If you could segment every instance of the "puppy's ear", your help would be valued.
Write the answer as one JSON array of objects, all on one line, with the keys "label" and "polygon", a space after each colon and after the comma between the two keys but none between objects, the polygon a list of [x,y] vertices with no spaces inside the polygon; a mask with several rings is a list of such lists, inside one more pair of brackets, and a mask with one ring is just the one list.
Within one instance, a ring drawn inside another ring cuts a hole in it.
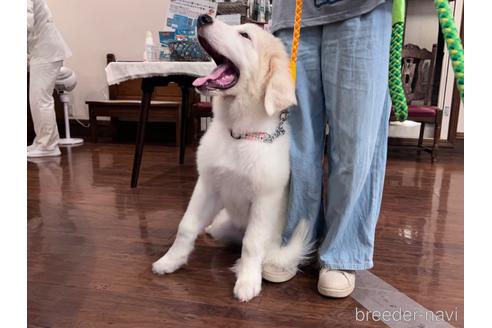
[{"label": "puppy's ear", "polygon": [[297,104],[295,92],[295,85],[290,76],[289,65],[288,59],[286,54],[275,54],[270,58],[265,91],[264,103],[267,114],[271,116],[289,107]]}]

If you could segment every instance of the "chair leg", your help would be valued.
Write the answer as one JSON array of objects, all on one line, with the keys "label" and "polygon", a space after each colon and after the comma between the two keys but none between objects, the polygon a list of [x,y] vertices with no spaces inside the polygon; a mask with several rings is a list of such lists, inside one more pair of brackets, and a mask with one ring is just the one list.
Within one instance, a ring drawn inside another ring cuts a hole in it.
[{"label": "chair leg", "polygon": [[97,143],[97,116],[94,109],[89,109],[90,130],[91,137],[91,139],[90,137],[92,143]]},{"label": "chair leg", "polygon": [[119,119],[116,117],[111,117],[111,122],[110,120],[111,125],[112,141],[113,143],[117,143],[119,142],[118,131],[118,127]]},{"label": "chair leg", "polygon": [[434,134],[432,150],[431,155],[431,162],[433,163],[438,160],[439,143],[440,139],[441,129],[441,119],[437,116],[436,121],[434,127]]},{"label": "chair leg", "polygon": [[418,147],[417,154],[420,155],[422,150],[424,134],[425,130],[425,124],[423,121],[421,124],[419,136],[418,143]]},{"label": "chair leg", "polygon": [[198,146],[199,142],[199,137],[201,118],[198,116],[190,115],[193,117],[192,123],[193,121],[193,142],[195,146]]}]

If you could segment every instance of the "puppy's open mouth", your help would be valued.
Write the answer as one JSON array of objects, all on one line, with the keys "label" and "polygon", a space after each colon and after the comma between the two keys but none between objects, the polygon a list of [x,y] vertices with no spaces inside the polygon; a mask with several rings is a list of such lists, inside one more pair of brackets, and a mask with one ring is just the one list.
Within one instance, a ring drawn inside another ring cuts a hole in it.
[{"label": "puppy's open mouth", "polygon": [[203,49],[211,56],[217,65],[217,66],[209,75],[198,78],[193,82],[193,86],[199,89],[216,89],[225,90],[233,87],[237,82],[239,78],[239,70],[233,62],[213,48],[210,44],[204,37],[198,36],[198,40]]}]

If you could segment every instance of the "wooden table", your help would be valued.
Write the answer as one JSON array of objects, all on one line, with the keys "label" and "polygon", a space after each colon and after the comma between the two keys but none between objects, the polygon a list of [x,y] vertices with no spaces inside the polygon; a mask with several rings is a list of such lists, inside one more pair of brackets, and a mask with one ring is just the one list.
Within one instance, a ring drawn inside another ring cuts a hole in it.
[{"label": "wooden table", "polygon": [[131,188],[136,188],[138,181],[144,145],[145,131],[148,120],[152,97],[155,87],[160,86],[165,86],[172,82],[176,83],[181,88],[181,96],[180,117],[181,131],[179,143],[179,164],[183,164],[185,155],[186,132],[189,102],[189,95],[192,84],[196,77],[208,74],[216,65],[212,62],[112,62],[106,68],[106,73],[108,84],[116,84],[129,79],[142,78],[142,82],[141,86],[142,94],[137,132],[134,158],[131,181]]}]

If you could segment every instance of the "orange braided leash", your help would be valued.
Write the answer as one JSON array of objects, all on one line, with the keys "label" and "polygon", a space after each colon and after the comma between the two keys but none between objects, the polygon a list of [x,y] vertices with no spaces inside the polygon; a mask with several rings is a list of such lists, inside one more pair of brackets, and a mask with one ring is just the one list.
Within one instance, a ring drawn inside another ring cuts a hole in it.
[{"label": "orange braided leash", "polygon": [[296,4],[294,21],[293,34],[292,45],[291,49],[290,66],[291,78],[294,83],[296,80],[296,69],[297,55],[300,36],[301,23],[302,13],[302,0],[296,0]]}]

